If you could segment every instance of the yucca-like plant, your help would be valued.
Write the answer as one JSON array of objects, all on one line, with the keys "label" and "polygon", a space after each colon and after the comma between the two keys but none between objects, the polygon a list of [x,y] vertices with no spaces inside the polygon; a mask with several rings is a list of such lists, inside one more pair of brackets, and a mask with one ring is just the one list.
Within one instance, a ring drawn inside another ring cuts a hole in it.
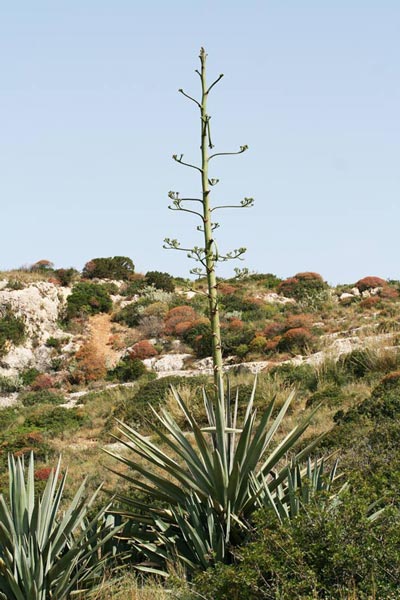
[{"label": "yucca-like plant", "polygon": [[309,463],[303,471],[297,465],[309,455],[319,440],[315,440],[299,452],[295,452],[296,443],[309,425],[314,413],[311,413],[279,442],[275,442],[275,436],[294,397],[292,392],[277,414],[273,416],[275,405],[274,399],[258,420],[254,405],[255,383],[242,424],[238,423],[238,394],[232,399],[228,381],[227,396],[222,402],[218,393],[215,403],[204,391],[204,402],[208,423],[208,427],[200,427],[192,413],[176,390],[172,390],[176,402],[187,424],[184,431],[166,410],[153,411],[156,421],[148,424],[158,439],[158,443],[142,435],[128,425],[120,422],[121,441],[133,456],[106,451],[130,469],[118,474],[130,482],[131,486],[148,500],[142,501],[132,497],[119,496],[120,500],[127,503],[131,510],[123,514],[137,524],[132,533],[133,542],[153,564],[146,563],[143,568],[160,568],[160,558],[164,563],[179,561],[187,566],[190,571],[200,567],[205,568],[215,561],[229,562],[232,548],[246,537],[251,527],[251,518],[255,510],[271,505],[280,520],[293,514],[320,489],[329,489],[336,476],[336,466],[328,476],[329,483],[324,483],[323,462]]},{"label": "yucca-like plant", "polygon": [[24,459],[10,455],[8,460],[9,472],[9,503],[0,494],[0,597],[9,600],[64,600],[70,597],[72,592],[93,583],[102,572],[106,556],[102,549],[117,531],[105,516],[108,507],[104,507],[89,519],[88,512],[93,505],[100,488],[88,499],[85,493],[85,480],[70,503],[62,513],[60,509],[67,473],[61,474],[61,464],[59,459],[55,469],[51,471],[42,496],[35,495],[34,456],[30,456],[27,474],[25,472]]}]

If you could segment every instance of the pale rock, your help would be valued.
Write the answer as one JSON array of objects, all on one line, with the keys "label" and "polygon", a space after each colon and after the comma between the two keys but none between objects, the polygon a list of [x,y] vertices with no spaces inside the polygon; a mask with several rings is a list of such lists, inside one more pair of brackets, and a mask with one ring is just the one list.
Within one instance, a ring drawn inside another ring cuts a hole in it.
[{"label": "pale rock", "polygon": [[371,292],[368,290],[364,290],[361,294],[361,295],[363,298],[367,298],[371,297]]},{"label": "pale rock", "polygon": [[360,292],[358,288],[357,287],[354,287],[350,290],[351,292],[354,296],[360,296]]},{"label": "pale rock", "polygon": [[339,298],[340,302],[344,304],[348,304],[355,300],[355,294],[345,292],[341,294]]},{"label": "pale rock", "polygon": [[179,371],[184,369],[185,363],[188,359],[192,358],[192,355],[188,354],[168,354],[161,357],[154,357],[147,359],[143,360],[143,362],[147,368],[149,368],[157,372],[166,372]]}]

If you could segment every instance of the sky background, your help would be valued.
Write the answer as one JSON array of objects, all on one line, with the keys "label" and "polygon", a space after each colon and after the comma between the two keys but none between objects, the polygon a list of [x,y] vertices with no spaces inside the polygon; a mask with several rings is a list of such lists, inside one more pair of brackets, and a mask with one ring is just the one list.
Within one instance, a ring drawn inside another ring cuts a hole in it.
[{"label": "sky background", "polygon": [[140,1],[132,0],[24,0],[0,4],[0,198],[1,206],[0,269],[8,269],[46,258],[60,267],[81,267],[93,257],[121,255],[132,257],[138,271],[159,270],[186,277],[193,264],[181,253],[161,249],[164,236],[181,239],[183,245],[201,244],[194,216],[168,211],[167,191],[176,190],[186,197],[200,194],[198,173],[172,162],[172,153],[184,153],[187,160],[199,160],[199,117],[195,105],[176,92],[181,87],[193,96],[199,94],[198,57],[200,45],[207,49],[209,80],[224,72],[225,76],[208,100],[216,151],[231,151],[246,143],[250,149],[245,155],[215,159],[211,175],[222,181],[214,190],[215,202],[238,201],[245,196],[255,197],[255,208],[220,212],[218,240],[221,251],[245,245],[248,249],[244,263],[223,265],[219,274],[229,277],[235,265],[284,277],[303,271],[319,271],[329,283],[352,282],[368,274],[400,280],[399,239],[400,215],[400,122],[400,2],[396,0],[286,0]]}]

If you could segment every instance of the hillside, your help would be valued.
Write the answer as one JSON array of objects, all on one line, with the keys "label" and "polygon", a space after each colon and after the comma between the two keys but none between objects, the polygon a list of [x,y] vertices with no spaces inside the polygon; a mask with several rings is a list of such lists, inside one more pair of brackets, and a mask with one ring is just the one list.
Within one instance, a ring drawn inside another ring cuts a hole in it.
[{"label": "hillside", "polygon": [[[72,281],[63,284],[53,271],[39,273],[3,272],[0,283],[0,466],[0,491],[6,492],[6,462],[9,451],[18,457],[35,451],[37,485],[44,485],[50,469],[60,452],[73,477],[67,487],[68,500],[77,481],[88,475],[90,490],[105,480],[107,489],[135,496],[131,482],[120,479],[113,469],[128,471],[102,449],[125,456],[130,454],[121,441],[116,418],[137,428],[145,436],[151,436],[154,417],[149,407],[167,407],[180,426],[186,427],[169,388],[172,382],[202,425],[206,422],[201,389],[212,389],[208,308],[204,282],[176,280],[169,276],[153,283],[140,273],[123,280],[88,278],[75,273]],[[351,490],[356,490],[360,506],[347,505],[337,535],[347,536],[356,511],[384,496],[389,504],[398,505],[400,454],[397,446],[400,384],[400,283],[370,276],[332,289],[318,273],[301,273],[282,281],[271,274],[256,274],[219,282],[224,364],[233,388],[239,391],[239,416],[245,412],[256,372],[259,379],[254,403],[261,414],[274,396],[279,409],[294,387],[297,395],[278,433],[277,443],[283,440],[290,430],[319,407],[300,442],[300,449],[324,433],[314,451],[315,456],[338,454],[340,471]],[[371,565],[358,554],[366,531],[360,529],[354,558],[341,557],[348,569],[352,559],[355,570],[343,577],[337,563],[331,565],[332,573],[321,575],[316,564],[308,564],[314,586],[335,580],[341,595],[311,596],[310,589],[297,597],[286,587],[281,598],[372,598],[368,581],[359,582]],[[206,573],[198,581],[198,590],[204,597],[225,599],[235,587],[228,572],[221,571],[216,579]],[[387,559],[391,561],[400,541],[386,521]],[[293,566],[294,573],[305,558],[300,556],[309,540],[297,538],[291,529],[290,543],[296,545],[300,563]],[[237,570],[238,585],[247,585],[245,570],[252,568],[250,555],[244,555],[243,571]],[[345,539],[336,537],[329,552],[336,556]],[[342,595],[351,578],[359,596]],[[392,598],[389,585],[376,598]],[[125,598],[123,583],[121,595],[104,593],[103,598]],[[392,568],[394,581],[400,583],[398,565]],[[253,541],[260,549],[266,541],[259,537]],[[314,533],[321,537],[322,525]],[[266,597],[258,591],[254,597]],[[398,513],[391,517],[397,523]]]}]

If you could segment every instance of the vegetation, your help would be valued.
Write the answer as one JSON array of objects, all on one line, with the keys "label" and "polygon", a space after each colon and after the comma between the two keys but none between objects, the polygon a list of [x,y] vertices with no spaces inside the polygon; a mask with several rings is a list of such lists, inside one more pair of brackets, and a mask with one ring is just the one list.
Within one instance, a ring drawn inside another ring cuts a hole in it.
[{"label": "vegetation", "polygon": [[77,317],[85,316],[103,312],[109,312],[112,307],[112,301],[108,292],[103,286],[98,284],[85,282],[80,282],[73,287],[71,295],[68,296],[67,301],[67,318],[70,319]]},{"label": "vegetation", "polygon": [[90,279],[96,278],[101,279],[128,280],[130,279],[134,272],[134,264],[130,258],[121,256],[115,256],[117,257],[99,258],[94,258],[87,262],[84,267],[82,273],[83,277]]},{"label": "vegetation", "polygon": [[50,470],[43,494],[38,497],[35,493],[35,472],[33,456],[31,455],[26,475],[23,459],[10,457],[9,462],[10,498],[9,505],[0,494],[0,591],[7,600],[45,600],[52,597],[64,600],[70,597],[71,592],[93,585],[101,577],[105,556],[103,550],[107,542],[116,532],[104,518],[106,506],[89,518],[89,511],[96,498],[97,494],[88,499],[85,495],[85,481],[81,485],[67,510],[63,514],[60,509],[67,473],[62,474],[60,460],[54,470]]},{"label": "vegetation", "polygon": [[17,346],[23,342],[25,338],[25,324],[23,318],[14,314],[13,309],[9,306],[5,306],[0,309],[0,356],[4,355],[8,350],[11,343]]}]

